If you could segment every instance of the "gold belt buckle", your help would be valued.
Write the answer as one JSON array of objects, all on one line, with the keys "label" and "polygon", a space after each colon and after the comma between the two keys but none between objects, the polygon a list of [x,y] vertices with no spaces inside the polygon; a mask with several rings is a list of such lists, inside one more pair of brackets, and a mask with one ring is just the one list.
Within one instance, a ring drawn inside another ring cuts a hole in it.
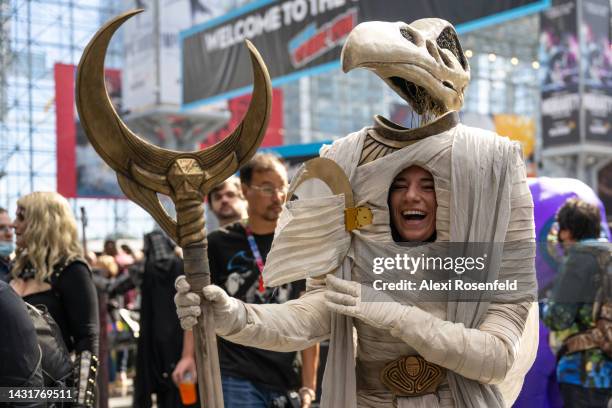
[{"label": "gold belt buckle", "polygon": [[397,397],[411,397],[434,393],[444,378],[445,369],[437,365],[430,363],[420,356],[405,356],[397,359],[387,364],[381,372],[380,377],[381,382]]}]

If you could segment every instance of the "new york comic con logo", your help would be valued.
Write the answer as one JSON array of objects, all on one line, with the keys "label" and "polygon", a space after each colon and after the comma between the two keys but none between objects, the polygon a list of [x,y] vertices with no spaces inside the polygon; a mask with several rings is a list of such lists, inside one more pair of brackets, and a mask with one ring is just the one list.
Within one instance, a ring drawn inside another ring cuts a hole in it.
[{"label": "new york comic con logo", "polygon": [[288,46],[291,62],[294,68],[302,67],[326,52],[337,46],[341,45],[350,32],[355,26],[357,22],[357,8],[351,8],[318,28],[316,23],[312,23],[308,25],[297,35],[290,40]]}]

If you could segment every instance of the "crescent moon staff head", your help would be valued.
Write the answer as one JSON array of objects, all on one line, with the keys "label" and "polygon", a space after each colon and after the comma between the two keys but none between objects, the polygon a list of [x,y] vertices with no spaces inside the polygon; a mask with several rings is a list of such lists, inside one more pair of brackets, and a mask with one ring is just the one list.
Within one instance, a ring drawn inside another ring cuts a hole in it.
[{"label": "crescent moon staff head", "polygon": [[185,184],[180,182],[171,183],[168,179],[180,161],[182,167],[186,160],[194,163],[190,168],[198,169],[200,180],[194,184],[193,175],[189,176],[190,184],[197,187],[197,193],[202,197],[212,188],[235,172],[254,155],[264,136],[270,115],[272,90],[268,71],[259,53],[252,43],[246,40],[254,75],[254,87],[252,99],[244,119],[228,137],[203,151],[180,152],[158,147],[144,140],[130,130],[115,111],[106,89],[104,74],[104,61],[109,43],[115,31],[127,20],[144,10],[132,10],[111,19],[96,33],[84,51],[78,67],[76,86],[76,103],[81,123],[93,147],[106,163],[117,172],[121,188],[128,197],[146,209],[172,237],[176,239],[176,223],[167,215],[156,196],[157,192],[169,195],[175,203],[184,198],[185,192],[176,191],[177,187]]}]

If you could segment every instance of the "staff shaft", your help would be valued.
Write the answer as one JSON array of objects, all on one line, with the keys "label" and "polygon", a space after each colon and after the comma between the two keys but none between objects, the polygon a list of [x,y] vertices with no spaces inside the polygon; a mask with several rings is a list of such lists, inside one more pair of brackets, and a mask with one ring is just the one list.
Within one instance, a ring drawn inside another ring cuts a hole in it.
[{"label": "staff shaft", "polygon": [[214,319],[211,308],[206,306],[202,296],[202,289],[211,283],[209,266],[207,254],[207,247],[206,238],[202,241],[183,248],[185,276],[193,291],[201,296],[202,308],[198,323],[193,329],[196,353],[196,361],[198,377],[198,386],[200,397],[200,407],[205,408],[223,408],[224,404],[223,400],[217,344]]}]

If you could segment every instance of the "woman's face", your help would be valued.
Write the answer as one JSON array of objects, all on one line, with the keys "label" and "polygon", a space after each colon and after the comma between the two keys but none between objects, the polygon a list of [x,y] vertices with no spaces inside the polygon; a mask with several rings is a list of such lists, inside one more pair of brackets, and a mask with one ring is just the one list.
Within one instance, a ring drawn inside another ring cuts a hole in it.
[{"label": "woman's face", "polygon": [[25,232],[27,227],[27,220],[25,216],[25,209],[22,207],[18,207],[16,212],[16,216],[13,225],[15,231],[15,235],[16,239],[15,243],[17,247],[22,249],[26,247],[26,243],[24,237]]},{"label": "woman's face", "polygon": [[410,166],[397,175],[391,184],[389,200],[392,223],[403,241],[415,241],[419,242],[426,241],[434,234],[436,225],[436,212],[437,206],[433,176],[423,168],[416,166]]}]

